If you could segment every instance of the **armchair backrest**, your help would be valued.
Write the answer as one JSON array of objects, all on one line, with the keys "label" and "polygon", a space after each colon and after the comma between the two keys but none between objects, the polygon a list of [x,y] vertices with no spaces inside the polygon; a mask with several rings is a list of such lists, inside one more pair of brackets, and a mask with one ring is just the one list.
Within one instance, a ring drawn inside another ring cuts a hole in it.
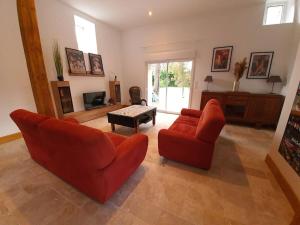
[{"label": "armchair backrest", "polygon": [[197,138],[210,143],[214,143],[218,137],[222,129],[225,124],[225,118],[222,109],[218,100],[214,99],[210,100],[210,102],[209,100],[204,108],[198,123],[196,132],[196,136]]},{"label": "armchair backrest", "polygon": [[129,91],[130,96],[131,100],[131,103],[134,105],[141,105],[142,101],[141,96],[141,88],[137,86],[134,86],[130,88]]}]

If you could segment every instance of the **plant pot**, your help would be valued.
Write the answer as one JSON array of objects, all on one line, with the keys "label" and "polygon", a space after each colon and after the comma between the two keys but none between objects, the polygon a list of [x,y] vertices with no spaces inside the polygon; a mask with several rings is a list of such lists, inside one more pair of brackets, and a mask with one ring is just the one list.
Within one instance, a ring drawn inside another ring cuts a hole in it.
[{"label": "plant pot", "polygon": [[233,92],[237,92],[239,89],[240,82],[236,80],[235,80],[233,84],[232,92],[233,90]]},{"label": "plant pot", "polygon": [[63,75],[57,75],[58,82],[59,81],[64,81],[64,79]]}]

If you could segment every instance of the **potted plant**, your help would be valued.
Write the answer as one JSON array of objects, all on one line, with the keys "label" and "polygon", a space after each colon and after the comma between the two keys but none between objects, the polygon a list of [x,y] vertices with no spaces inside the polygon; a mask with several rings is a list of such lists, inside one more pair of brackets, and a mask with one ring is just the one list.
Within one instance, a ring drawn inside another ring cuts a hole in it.
[{"label": "potted plant", "polygon": [[57,79],[60,81],[64,81],[63,72],[63,67],[62,60],[60,52],[60,48],[59,47],[58,42],[55,42],[53,48],[53,57],[56,70],[57,74]]},{"label": "potted plant", "polygon": [[247,58],[245,57],[242,61],[238,62],[235,63],[235,65],[234,74],[235,78],[233,86],[233,91],[238,91],[239,87],[239,82],[242,77],[243,77],[244,73],[247,68]]}]

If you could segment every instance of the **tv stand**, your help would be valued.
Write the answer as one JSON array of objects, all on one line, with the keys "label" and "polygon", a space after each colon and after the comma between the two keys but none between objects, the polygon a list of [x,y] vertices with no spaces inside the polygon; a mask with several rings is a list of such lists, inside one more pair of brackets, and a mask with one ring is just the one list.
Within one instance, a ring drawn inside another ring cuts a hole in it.
[{"label": "tv stand", "polygon": [[124,106],[120,104],[115,104],[117,105],[104,105],[103,107],[92,109],[76,112],[69,113],[64,115],[65,118],[73,118],[77,120],[81,123],[89,121],[95,119],[105,116],[106,116],[107,113],[113,111],[123,108]]}]

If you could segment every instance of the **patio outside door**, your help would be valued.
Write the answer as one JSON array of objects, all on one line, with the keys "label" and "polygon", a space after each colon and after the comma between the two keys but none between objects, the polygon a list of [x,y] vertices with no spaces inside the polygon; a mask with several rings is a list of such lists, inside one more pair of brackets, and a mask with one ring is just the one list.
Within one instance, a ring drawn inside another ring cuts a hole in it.
[{"label": "patio outside door", "polygon": [[149,105],[154,106],[160,111],[172,113],[179,113],[182,108],[189,108],[191,86],[192,78],[192,73],[193,61],[171,61],[173,62],[168,62],[148,64],[148,101]]}]

